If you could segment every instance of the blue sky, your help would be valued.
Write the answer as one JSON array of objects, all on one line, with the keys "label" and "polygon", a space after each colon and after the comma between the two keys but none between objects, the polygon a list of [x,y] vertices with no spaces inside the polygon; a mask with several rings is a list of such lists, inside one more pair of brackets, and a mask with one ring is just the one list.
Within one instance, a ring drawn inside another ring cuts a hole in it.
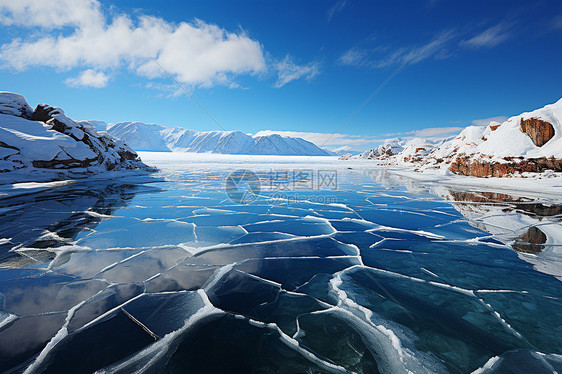
[{"label": "blue sky", "polygon": [[[390,136],[441,136],[481,119],[512,115],[544,106],[562,97],[562,1],[444,1],[341,1],[181,1],[25,0],[15,1],[0,0],[0,90],[22,93],[32,106],[44,102],[62,107],[73,119],[97,119],[112,122],[134,120],[201,130],[227,129],[253,133],[264,130],[287,131],[332,148],[347,146],[361,151]],[[183,90],[187,90],[218,122],[213,121]]]}]

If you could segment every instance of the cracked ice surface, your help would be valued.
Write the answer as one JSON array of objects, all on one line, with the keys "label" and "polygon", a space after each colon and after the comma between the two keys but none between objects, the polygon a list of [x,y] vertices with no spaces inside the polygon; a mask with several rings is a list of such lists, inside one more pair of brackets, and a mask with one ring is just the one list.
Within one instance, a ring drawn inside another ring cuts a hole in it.
[{"label": "cracked ice surface", "polygon": [[[514,369],[547,373],[562,370],[562,254],[561,203],[492,192],[454,190],[430,183],[413,182],[380,170],[348,170],[329,158],[282,158],[220,157],[180,162],[148,154],[143,157],[162,169],[156,177],[47,185],[5,196],[0,203],[0,371],[33,373],[156,372],[401,373],[434,373],[507,372]],[[338,168],[338,190],[287,192],[306,199],[267,201],[272,192],[265,189],[256,201],[246,206],[229,201],[222,187],[229,172],[246,166],[265,179],[270,169],[312,168],[322,170]],[[318,196],[335,197],[336,202],[318,203]]]}]

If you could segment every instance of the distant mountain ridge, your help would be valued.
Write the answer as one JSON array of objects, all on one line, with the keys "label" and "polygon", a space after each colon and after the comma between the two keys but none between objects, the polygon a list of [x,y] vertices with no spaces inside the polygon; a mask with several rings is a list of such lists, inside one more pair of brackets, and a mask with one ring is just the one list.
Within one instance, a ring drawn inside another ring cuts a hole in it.
[{"label": "distant mountain ridge", "polygon": [[264,136],[253,136],[237,131],[196,131],[178,127],[170,128],[155,124],[149,124],[141,122],[122,122],[111,124],[100,121],[90,120],[85,122],[89,123],[99,131],[105,131],[111,135],[122,140],[133,149],[137,151],[187,152],[233,154],[277,155],[329,156],[328,152],[318,147],[314,144],[301,138],[291,137],[286,137],[276,134]]}]

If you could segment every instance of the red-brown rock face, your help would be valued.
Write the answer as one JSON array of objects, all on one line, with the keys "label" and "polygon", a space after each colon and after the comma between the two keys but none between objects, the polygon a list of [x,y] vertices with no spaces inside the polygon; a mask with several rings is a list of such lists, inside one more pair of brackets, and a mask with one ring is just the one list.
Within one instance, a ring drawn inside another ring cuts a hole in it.
[{"label": "red-brown rock face", "polygon": [[558,160],[553,158],[546,158],[546,157],[521,160],[511,159],[504,163],[497,163],[480,160],[473,160],[467,156],[456,158],[449,168],[455,174],[479,177],[502,177],[510,174],[514,174],[526,172],[542,172],[546,170],[551,170],[558,172],[562,172],[562,160]]},{"label": "red-brown rock face", "polygon": [[520,126],[522,132],[527,134],[531,139],[536,146],[540,147],[547,143],[554,135],[554,130],[553,126],[549,122],[540,120],[536,118],[530,118],[525,120],[521,119]]}]

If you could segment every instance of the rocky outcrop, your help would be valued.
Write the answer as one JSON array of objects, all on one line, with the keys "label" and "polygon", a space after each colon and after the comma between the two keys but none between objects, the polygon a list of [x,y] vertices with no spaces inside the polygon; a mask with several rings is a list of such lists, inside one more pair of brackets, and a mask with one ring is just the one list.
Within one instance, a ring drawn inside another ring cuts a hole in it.
[{"label": "rocky outcrop", "polygon": [[60,171],[69,170],[76,172],[93,173],[112,170],[135,169],[152,170],[140,160],[137,154],[122,141],[111,136],[104,132],[98,133],[93,126],[86,122],[77,123],[67,117],[62,109],[44,104],[37,105],[36,109],[32,110],[22,96],[5,92],[0,94],[0,172],[8,172],[16,170],[35,169],[48,169]]},{"label": "rocky outcrop", "polygon": [[541,147],[547,143],[555,134],[554,128],[551,123],[532,117],[534,118],[525,119],[521,118],[520,125],[521,131],[529,136],[533,142],[537,147]]},{"label": "rocky outcrop", "polygon": [[4,114],[9,115],[16,116],[28,119],[31,119],[33,112],[32,108],[28,104],[23,96],[7,92],[0,92],[0,114]]},{"label": "rocky outcrop", "polygon": [[562,161],[554,158],[548,158],[544,157],[540,158],[523,159],[505,158],[506,163],[483,159],[476,160],[469,156],[462,156],[457,158],[450,165],[449,170],[456,174],[468,176],[481,177],[501,177],[528,172],[529,173],[539,173],[547,170],[551,170],[555,172],[562,172]]}]

